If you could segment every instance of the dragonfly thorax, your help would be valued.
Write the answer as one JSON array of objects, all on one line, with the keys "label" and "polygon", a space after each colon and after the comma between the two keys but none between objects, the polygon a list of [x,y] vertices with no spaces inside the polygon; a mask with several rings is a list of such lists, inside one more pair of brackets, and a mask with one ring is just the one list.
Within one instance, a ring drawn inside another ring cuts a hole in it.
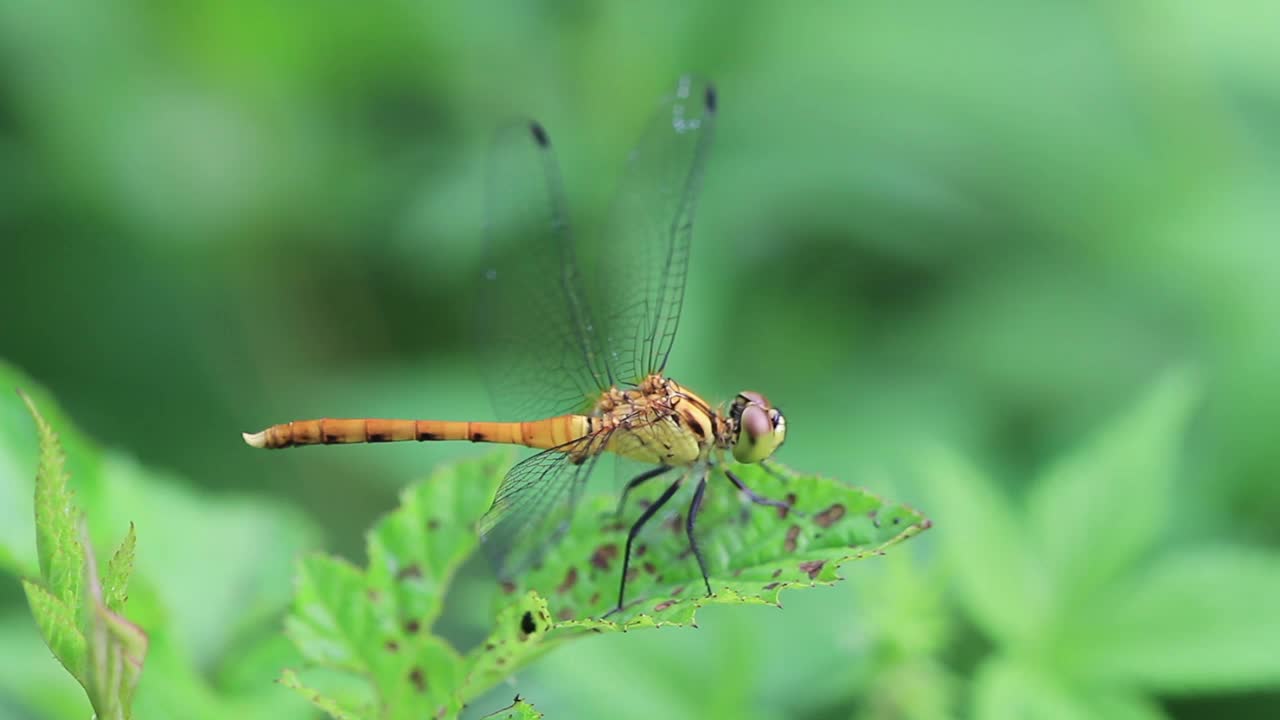
[{"label": "dragonfly thorax", "polygon": [[620,389],[614,386],[604,393],[594,409],[604,429],[609,432],[607,449],[622,456],[649,463],[671,466],[688,466],[707,459],[716,448],[727,449],[729,439],[728,422],[699,396],[674,381],[659,375],[650,375],[634,388]]}]

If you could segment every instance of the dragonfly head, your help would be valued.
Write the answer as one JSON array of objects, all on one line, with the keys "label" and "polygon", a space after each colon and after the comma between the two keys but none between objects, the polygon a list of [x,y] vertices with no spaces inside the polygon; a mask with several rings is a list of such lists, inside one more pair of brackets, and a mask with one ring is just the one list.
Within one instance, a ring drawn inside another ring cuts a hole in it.
[{"label": "dragonfly head", "polygon": [[780,410],[772,406],[764,396],[756,392],[744,391],[736,397],[730,409],[730,423],[733,445],[732,450],[735,460],[744,463],[757,463],[770,457],[785,440],[786,428],[785,419]]}]

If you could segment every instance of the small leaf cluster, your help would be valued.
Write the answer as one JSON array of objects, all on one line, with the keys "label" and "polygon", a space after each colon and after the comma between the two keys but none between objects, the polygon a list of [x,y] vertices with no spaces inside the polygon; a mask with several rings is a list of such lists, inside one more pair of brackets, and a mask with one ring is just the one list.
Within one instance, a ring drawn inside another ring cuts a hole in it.
[{"label": "small leaf cluster", "polygon": [[134,698],[148,648],[147,634],[123,616],[134,561],[136,538],[132,524],[101,575],[85,521],[75,504],[65,466],[65,457],[57,435],[28,396],[22,396],[37,426],[41,454],[35,481],[35,521],[40,577],[21,580],[32,613],[47,646],[84,689],[97,717],[103,720],[127,720],[132,717]]}]

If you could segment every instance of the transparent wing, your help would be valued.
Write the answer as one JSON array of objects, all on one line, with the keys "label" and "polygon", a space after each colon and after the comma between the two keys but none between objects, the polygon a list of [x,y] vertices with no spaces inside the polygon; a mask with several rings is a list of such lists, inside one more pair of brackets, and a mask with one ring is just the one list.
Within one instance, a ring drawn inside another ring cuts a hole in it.
[{"label": "transparent wing", "polygon": [[603,329],[607,366],[613,381],[634,384],[648,374],[663,371],[677,330],[686,285],[695,207],[712,138],[716,105],[715,89],[709,83],[693,78],[682,78],[673,96],[663,102],[631,155],[607,224],[607,243],[596,250],[593,304]]},{"label": "transparent wing", "polygon": [[477,326],[488,386],[500,420],[526,420],[585,410],[591,406],[608,384],[598,337],[591,322],[571,239],[558,169],[546,131],[535,122],[525,122],[502,129],[492,144],[486,180],[486,254]]},{"label": "transparent wing", "polygon": [[560,448],[543,451],[518,463],[504,477],[491,507],[479,523],[484,550],[501,578],[506,579],[516,576],[533,565],[562,537],[568,526],[584,485],[600,456],[597,452],[579,462],[580,454],[603,446],[608,437],[588,436]]}]

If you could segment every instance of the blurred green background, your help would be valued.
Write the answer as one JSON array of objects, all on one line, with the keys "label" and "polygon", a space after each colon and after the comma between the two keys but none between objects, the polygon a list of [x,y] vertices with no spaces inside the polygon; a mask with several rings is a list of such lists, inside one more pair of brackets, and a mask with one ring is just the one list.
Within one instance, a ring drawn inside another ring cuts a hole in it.
[{"label": "blurred green background", "polygon": [[[322,545],[360,560],[362,529],[394,505],[396,489],[446,459],[484,451],[468,445],[350,447],[266,454],[245,449],[238,432],[299,417],[362,415],[483,419],[490,411],[468,335],[479,274],[483,150],[494,127],[515,114],[539,117],[555,137],[576,224],[587,234],[601,222],[629,148],[652,109],[683,71],[715,79],[722,109],[696,230],[689,294],[669,373],[712,399],[758,388],[786,411],[791,432],[781,460],[911,502],[938,522],[900,558],[851,567],[839,588],[788,595],[787,609],[717,608],[700,615],[702,629],[610,637],[560,650],[513,686],[553,717],[986,717],[995,705],[974,700],[995,641],[971,615],[957,566],[938,548],[967,532],[959,515],[921,479],[920,453],[941,446],[965,458],[1017,507],[1042,469],[1142,400],[1144,389],[1171,368],[1184,370],[1199,393],[1170,460],[1170,523],[1158,546],[1228,545],[1259,556],[1269,574],[1280,542],[1280,377],[1280,44],[1280,6],[1268,2],[714,3],[469,2],[295,3],[210,0],[51,3],[17,0],[0,5],[0,355],[49,389],[84,433],[161,471],[183,492],[272,499],[323,528]],[[1222,682],[1135,684],[1137,705],[1088,706],[1081,717],[1278,717],[1280,669],[1261,659],[1255,672]],[[0,693],[0,715],[31,716],[40,703],[9,687]],[[232,658],[226,643],[206,642],[197,655],[211,677]],[[1125,566],[1134,579],[1154,564],[1155,550]],[[1049,662],[1036,677],[1073,684]],[[0,599],[21,612],[21,593],[6,587]],[[287,594],[288,575],[261,581]]]}]

